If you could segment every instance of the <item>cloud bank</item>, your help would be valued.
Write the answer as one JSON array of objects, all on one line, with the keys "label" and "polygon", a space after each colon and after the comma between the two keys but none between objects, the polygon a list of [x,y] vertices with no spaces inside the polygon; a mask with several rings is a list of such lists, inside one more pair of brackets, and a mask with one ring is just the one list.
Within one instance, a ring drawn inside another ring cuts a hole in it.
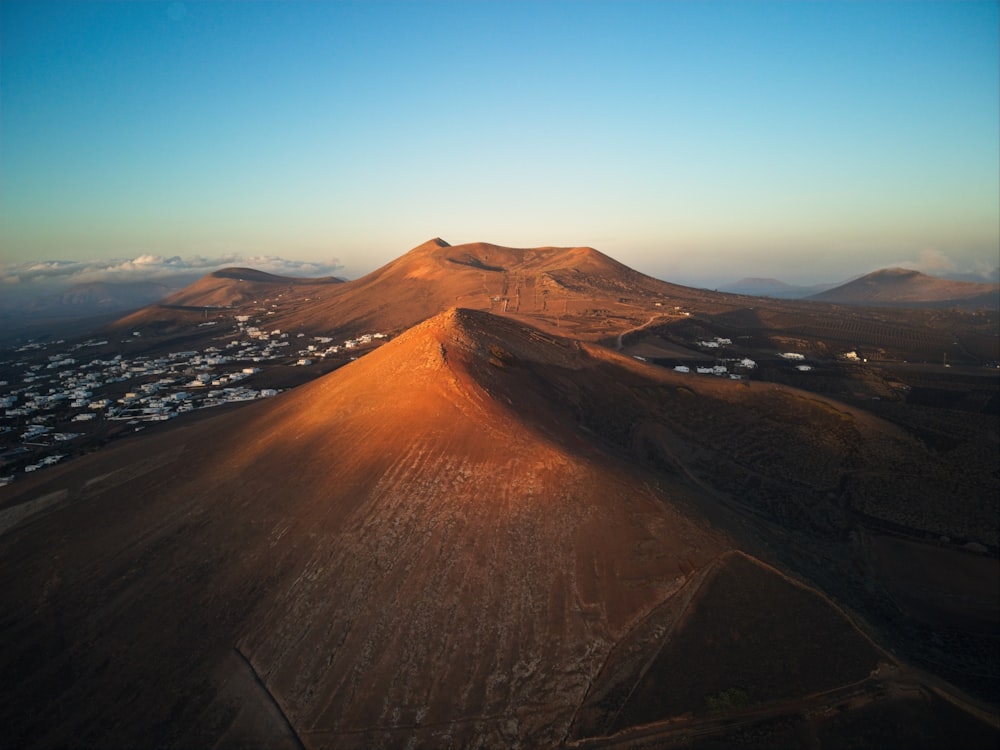
[{"label": "cloud bank", "polygon": [[983,259],[977,259],[970,263],[961,264],[940,249],[930,247],[920,250],[916,257],[887,263],[884,267],[896,267],[919,271],[926,274],[946,278],[984,282],[996,282],[998,273],[997,264],[989,262]]},{"label": "cloud bank", "polygon": [[343,266],[335,259],[328,262],[307,262],[284,259],[278,256],[245,256],[238,254],[228,254],[212,258],[193,256],[186,258],[178,256],[141,255],[131,259],[112,259],[77,261],[55,260],[0,264],[0,285],[8,287],[39,287],[56,288],[88,283],[128,283],[152,281],[165,281],[179,277],[196,277],[222,268],[235,266],[248,267],[278,275],[312,277],[335,275]]}]

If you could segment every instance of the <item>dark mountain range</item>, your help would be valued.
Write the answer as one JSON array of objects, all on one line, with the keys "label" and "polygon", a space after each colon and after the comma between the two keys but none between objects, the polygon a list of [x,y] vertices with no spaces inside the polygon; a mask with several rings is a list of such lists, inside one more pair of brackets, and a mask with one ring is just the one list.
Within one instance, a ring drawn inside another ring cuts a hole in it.
[{"label": "dark mountain range", "polygon": [[810,299],[844,304],[867,305],[954,307],[973,310],[982,309],[1000,310],[1000,284],[989,284],[945,279],[902,268],[893,268],[876,271],[832,289],[813,295]]},{"label": "dark mountain range", "polygon": [[[979,471],[970,469],[971,491],[956,490],[951,463],[900,427],[830,398],[775,384],[688,377],[485,310],[454,309],[429,318],[356,362],[275,398],[211,418],[182,421],[0,489],[3,543],[0,548],[0,719],[11,747],[165,747],[671,747],[698,738],[727,745],[750,736],[760,746],[876,746],[902,736],[909,747],[994,746],[999,735],[992,710],[888,650],[948,661],[952,673],[995,675],[997,603],[978,589],[996,582],[995,559],[935,547],[954,566],[976,573],[938,602],[934,580],[913,587],[900,561],[923,558],[880,531],[962,537],[996,548],[997,508],[975,501]],[[438,245],[386,270],[412,315],[434,304],[432,279],[455,266],[481,274],[538,261],[543,251],[456,250]],[[535,276],[560,290],[667,289],[642,278],[601,277],[604,256],[581,249],[576,266]],[[399,314],[364,296],[366,316]],[[335,309],[346,285],[330,284],[329,309]],[[922,613],[900,621],[896,598]],[[925,643],[929,617],[936,633],[949,637]],[[521,281],[522,305],[534,290]]]},{"label": "dark mountain range", "polygon": [[154,303],[196,281],[198,273],[155,281],[111,282],[85,282],[40,294],[32,286],[11,284],[6,285],[0,298],[0,342],[9,342],[37,337],[64,337],[82,334],[118,319],[125,313]]},{"label": "dark mountain range", "polygon": [[12,285],[5,289],[0,313],[27,319],[45,317],[98,315],[115,312],[120,313],[154,303],[196,281],[199,274],[191,274],[162,281],[110,282],[96,282],[77,283],[63,289],[39,296],[30,290]]}]

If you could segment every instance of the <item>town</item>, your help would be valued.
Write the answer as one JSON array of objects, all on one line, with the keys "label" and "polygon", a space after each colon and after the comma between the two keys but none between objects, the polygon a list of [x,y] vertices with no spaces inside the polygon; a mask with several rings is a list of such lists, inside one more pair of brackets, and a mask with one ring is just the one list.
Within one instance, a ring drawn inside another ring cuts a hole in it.
[{"label": "town", "polygon": [[270,387],[274,368],[307,367],[331,358],[333,367],[341,365],[381,343],[389,336],[378,332],[368,333],[335,344],[331,337],[262,329],[246,315],[237,315],[231,328],[200,350],[182,350],[159,355],[116,353],[110,357],[107,352],[124,350],[142,338],[141,331],[132,331],[124,342],[92,338],[75,344],[62,340],[28,343],[4,353],[0,383],[0,487],[14,481],[19,474],[29,473],[87,451],[113,437],[143,429],[147,423],[167,421],[192,411],[275,396],[282,388]]}]

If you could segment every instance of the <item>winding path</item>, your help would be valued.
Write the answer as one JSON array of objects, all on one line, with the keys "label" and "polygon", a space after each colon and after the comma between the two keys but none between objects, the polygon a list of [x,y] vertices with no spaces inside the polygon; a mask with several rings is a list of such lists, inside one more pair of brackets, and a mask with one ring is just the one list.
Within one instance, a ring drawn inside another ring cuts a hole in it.
[{"label": "winding path", "polygon": [[644,323],[621,332],[617,335],[616,344],[616,351],[621,351],[623,344],[623,337],[628,334],[635,332],[647,327],[659,318],[669,317],[668,315],[661,313],[652,316]]}]

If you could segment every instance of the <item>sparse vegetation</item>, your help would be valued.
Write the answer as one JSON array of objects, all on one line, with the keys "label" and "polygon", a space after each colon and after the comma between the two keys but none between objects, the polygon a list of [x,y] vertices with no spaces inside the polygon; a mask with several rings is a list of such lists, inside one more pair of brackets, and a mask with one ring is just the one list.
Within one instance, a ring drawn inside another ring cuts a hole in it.
[{"label": "sparse vegetation", "polygon": [[488,348],[490,353],[489,364],[502,369],[514,362],[514,355],[493,342]]}]

